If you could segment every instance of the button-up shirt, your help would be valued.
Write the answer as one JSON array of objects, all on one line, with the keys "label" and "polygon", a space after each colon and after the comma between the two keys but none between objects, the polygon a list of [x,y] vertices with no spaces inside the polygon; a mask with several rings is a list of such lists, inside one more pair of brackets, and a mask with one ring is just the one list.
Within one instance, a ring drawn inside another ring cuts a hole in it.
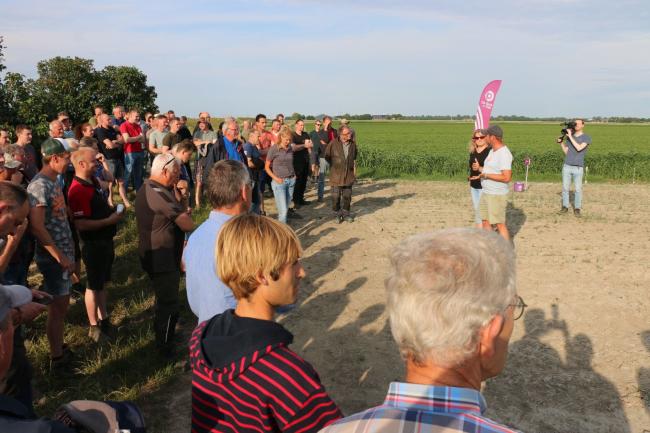
[{"label": "button-up shirt", "polygon": [[199,323],[209,319],[229,309],[234,309],[237,304],[231,289],[222,282],[217,275],[216,268],[215,248],[219,230],[232,216],[213,210],[206,221],[201,224],[190,236],[184,252],[184,260],[186,272],[186,290],[190,307],[193,312],[198,318]]},{"label": "button-up shirt", "polygon": [[425,385],[397,382],[391,382],[384,404],[342,419],[321,430],[321,433],[371,433],[388,432],[392,433],[409,432],[434,433],[471,432],[480,433],[508,433],[516,431],[482,416],[486,409],[486,403],[479,391],[467,388]]}]

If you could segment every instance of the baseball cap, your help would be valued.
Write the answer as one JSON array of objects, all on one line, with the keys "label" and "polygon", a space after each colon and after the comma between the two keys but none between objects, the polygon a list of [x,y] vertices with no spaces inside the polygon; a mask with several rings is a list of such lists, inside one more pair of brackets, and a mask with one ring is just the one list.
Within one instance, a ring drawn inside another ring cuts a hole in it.
[{"label": "baseball cap", "polygon": [[48,156],[65,153],[67,151],[62,142],[54,138],[49,138],[41,143],[41,152],[43,156]]},{"label": "baseball cap", "polygon": [[26,287],[18,285],[14,285],[4,286],[0,285],[0,321],[4,320],[7,314],[9,314],[13,308],[19,307],[32,301],[32,292]]},{"label": "baseball cap", "polygon": [[495,136],[499,138],[503,138],[503,132],[500,126],[496,125],[492,125],[486,130],[486,135],[490,135]]},{"label": "baseball cap", "polygon": [[143,433],[146,431],[143,417],[136,405],[128,401],[121,402],[109,401],[102,402],[102,401],[78,400],[61,405],[55,416],[56,419],[64,419],[69,417],[77,424],[84,427],[84,431],[88,431],[92,433],[111,433],[119,431],[129,431],[133,433]]},{"label": "baseball cap", "polygon": [[5,151],[4,156],[4,165],[5,167],[11,169],[18,168],[23,164],[19,161],[17,161],[11,153],[6,153]]}]

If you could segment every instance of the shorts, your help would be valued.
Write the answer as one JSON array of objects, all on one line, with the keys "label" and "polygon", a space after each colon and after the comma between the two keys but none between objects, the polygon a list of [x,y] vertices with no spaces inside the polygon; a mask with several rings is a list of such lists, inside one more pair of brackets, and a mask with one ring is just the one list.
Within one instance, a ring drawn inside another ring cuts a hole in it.
[{"label": "shorts", "polygon": [[507,194],[501,195],[490,194],[483,192],[481,195],[479,209],[480,207],[480,216],[483,221],[487,221],[491,224],[505,224],[506,220]]},{"label": "shorts", "polygon": [[115,180],[122,180],[124,177],[124,171],[125,169],[123,161],[119,159],[108,159],[106,160],[109,170]]},{"label": "shorts", "polygon": [[66,296],[70,294],[70,290],[72,283],[68,272],[64,270],[58,262],[52,258],[37,257],[35,261],[37,266],[43,277],[43,290],[51,295],[55,297]]},{"label": "shorts", "polygon": [[111,277],[112,265],[115,257],[113,239],[99,239],[101,240],[81,240],[81,251],[82,259],[86,269],[87,288],[94,291],[100,291],[104,289],[105,283],[111,281]]}]

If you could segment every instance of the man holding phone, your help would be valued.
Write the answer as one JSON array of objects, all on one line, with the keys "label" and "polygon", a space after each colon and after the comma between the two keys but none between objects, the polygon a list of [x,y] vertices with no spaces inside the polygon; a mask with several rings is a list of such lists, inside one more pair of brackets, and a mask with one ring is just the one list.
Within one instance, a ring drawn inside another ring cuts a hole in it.
[{"label": "man holding phone", "polygon": [[114,249],[113,238],[116,233],[116,226],[123,218],[123,212],[117,211],[109,206],[102,192],[102,188],[94,175],[96,164],[97,153],[93,148],[83,147],[72,154],[72,162],[75,169],[75,176],[68,192],[68,201],[74,220],[74,225],[78,229],[81,241],[81,255],[86,268],[87,278],[87,285],[84,298],[90,326],[89,331],[89,336],[93,341],[97,342],[110,336],[110,321],[106,306],[107,300],[107,295],[104,287],[106,282],[111,281],[111,270],[114,259]]}]

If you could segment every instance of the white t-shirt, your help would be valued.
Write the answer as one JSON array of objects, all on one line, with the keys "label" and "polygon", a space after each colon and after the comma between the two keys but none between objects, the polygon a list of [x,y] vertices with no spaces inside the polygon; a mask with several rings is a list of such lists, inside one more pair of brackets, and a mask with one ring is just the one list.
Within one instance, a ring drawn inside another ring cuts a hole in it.
[{"label": "white t-shirt", "polygon": [[[483,168],[483,173],[488,174],[500,174],[504,170],[511,170],[512,162],[513,158],[511,153],[507,147],[503,146],[496,151],[491,150],[485,160]],[[509,183],[499,182],[487,179],[482,179],[481,182],[483,193],[498,195],[506,195],[509,191]]]}]

